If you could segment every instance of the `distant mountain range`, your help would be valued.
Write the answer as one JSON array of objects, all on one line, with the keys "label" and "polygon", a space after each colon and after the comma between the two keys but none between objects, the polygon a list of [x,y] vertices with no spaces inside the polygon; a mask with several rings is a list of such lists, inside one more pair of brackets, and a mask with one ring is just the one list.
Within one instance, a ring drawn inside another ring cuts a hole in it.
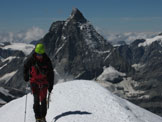
[{"label": "distant mountain range", "polygon": [[[59,21],[52,23],[48,33],[38,42],[44,43],[47,53],[50,57],[52,61],[55,68],[56,77],[56,81],[61,78],[65,81],[72,79],[93,79],[100,83],[113,92],[124,98],[125,98],[157,114],[162,115],[162,107],[161,103],[162,99],[162,91],[161,87],[162,83],[161,81],[162,77],[161,73],[162,71],[162,62],[161,64],[162,56],[162,36],[161,34],[151,38],[145,39],[138,39],[128,45],[125,43],[121,42],[122,45],[114,46],[102,37],[94,28],[78,9],[73,9],[70,16],[67,20],[63,21]],[[25,83],[23,80],[22,73],[23,63],[26,58],[27,54],[31,54],[30,53],[34,47],[33,45],[20,45],[24,47],[26,52],[16,49],[7,48],[14,44],[0,44],[0,85],[4,88],[9,90],[14,89],[22,91],[25,87]]]}]

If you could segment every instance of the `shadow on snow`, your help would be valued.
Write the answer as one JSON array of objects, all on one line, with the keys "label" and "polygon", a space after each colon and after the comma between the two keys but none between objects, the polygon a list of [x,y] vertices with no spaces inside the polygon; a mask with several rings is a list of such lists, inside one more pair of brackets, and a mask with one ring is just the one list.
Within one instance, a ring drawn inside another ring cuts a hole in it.
[{"label": "shadow on snow", "polygon": [[83,115],[92,114],[92,113],[84,111],[67,111],[69,112],[65,112],[61,114],[56,116],[57,117],[55,117],[52,119],[56,121],[53,122],[55,122],[62,117],[68,116],[71,115]]}]

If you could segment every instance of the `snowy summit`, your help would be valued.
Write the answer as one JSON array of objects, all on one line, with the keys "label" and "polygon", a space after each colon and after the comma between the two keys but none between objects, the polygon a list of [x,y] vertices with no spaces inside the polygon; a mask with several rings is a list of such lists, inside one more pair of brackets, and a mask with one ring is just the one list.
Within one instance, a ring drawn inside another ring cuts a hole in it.
[{"label": "snowy summit", "polygon": [[151,45],[153,42],[157,41],[162,42],[162,35],[157,35],[159,36],[156,36],[152,38],[146,39],[146,41],[142,43],[139,44],[138,47],[145,46],[143,47]]},{"label": "snowy summit", "polygon": [[[48,110],[46,118],[47,118],[47,122],[162,122],[162,118],[137,106],[129,102],[114,95],[110,92],[96,83],[92,81],[76,80],[78,81],[72,81],[64,83],[61,83],[54,86],[53,94],[51,96],[51,100],[49,110]],[[3,122],[24,122],[25,97],[26,99],[25,95],[24,97],[14,100],[7,104],[1,108],[0,109],[0,121]],[[32,108],[33,104],[33,98],[31,94],[27,94],[27,116],[26,114],[27,119],[26,122],[35,122],[34,115]]]}]

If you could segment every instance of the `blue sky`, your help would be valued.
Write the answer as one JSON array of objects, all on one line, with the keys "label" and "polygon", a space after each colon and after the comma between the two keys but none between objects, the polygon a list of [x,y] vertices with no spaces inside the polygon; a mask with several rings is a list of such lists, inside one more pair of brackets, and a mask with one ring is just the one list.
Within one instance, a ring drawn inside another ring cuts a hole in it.
[{"label": "blue sky", "polygon": [[0,32],[7,32],[12,31],[10,32],[15,32],[27,29],[34,27],[39,27],[47,32],[51,24],[55,21],[60,20],[64,20],[68,18],[71,12],[74,7],[79,9],[88,20],[96,27],[98,27],[107,31],[114,32],[157,32],[162,31],[162,0],[0,0]]}]

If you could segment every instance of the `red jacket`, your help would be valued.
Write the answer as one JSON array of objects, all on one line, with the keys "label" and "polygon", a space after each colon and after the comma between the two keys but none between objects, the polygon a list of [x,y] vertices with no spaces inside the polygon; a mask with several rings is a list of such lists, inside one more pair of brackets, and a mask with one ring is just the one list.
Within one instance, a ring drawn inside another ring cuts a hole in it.
[{"label": "red jacket", "polygon": [[[39,85],[40,84],[44,85],[42,84],[48,84],[47,77],[47,75],[40,72],[38,68],[36,67],[38,66],[32,66],[31,69],[30,73],[32,77],[30,79],[30,83],[35,83]],[[48,70],[48,67],[46,66],[43,67],[47,67],[44,69]]]},{"label": "red jacket", "polygon": [[33,94],[39,94],[41,96],[41,100],[46,96],[47,90],[47,89],[51,92],[52,88],[53,90],[54,78],[54,74],[52,65],[51,61],[47,55],[45,53],[43,56],[42,60],[38,60],[36,57],[36,55],[35,53],[29,57],[28,58],[25,62],[24,65],[24,79],[25,81],[29,81],[30,80],[32,90]]}]

